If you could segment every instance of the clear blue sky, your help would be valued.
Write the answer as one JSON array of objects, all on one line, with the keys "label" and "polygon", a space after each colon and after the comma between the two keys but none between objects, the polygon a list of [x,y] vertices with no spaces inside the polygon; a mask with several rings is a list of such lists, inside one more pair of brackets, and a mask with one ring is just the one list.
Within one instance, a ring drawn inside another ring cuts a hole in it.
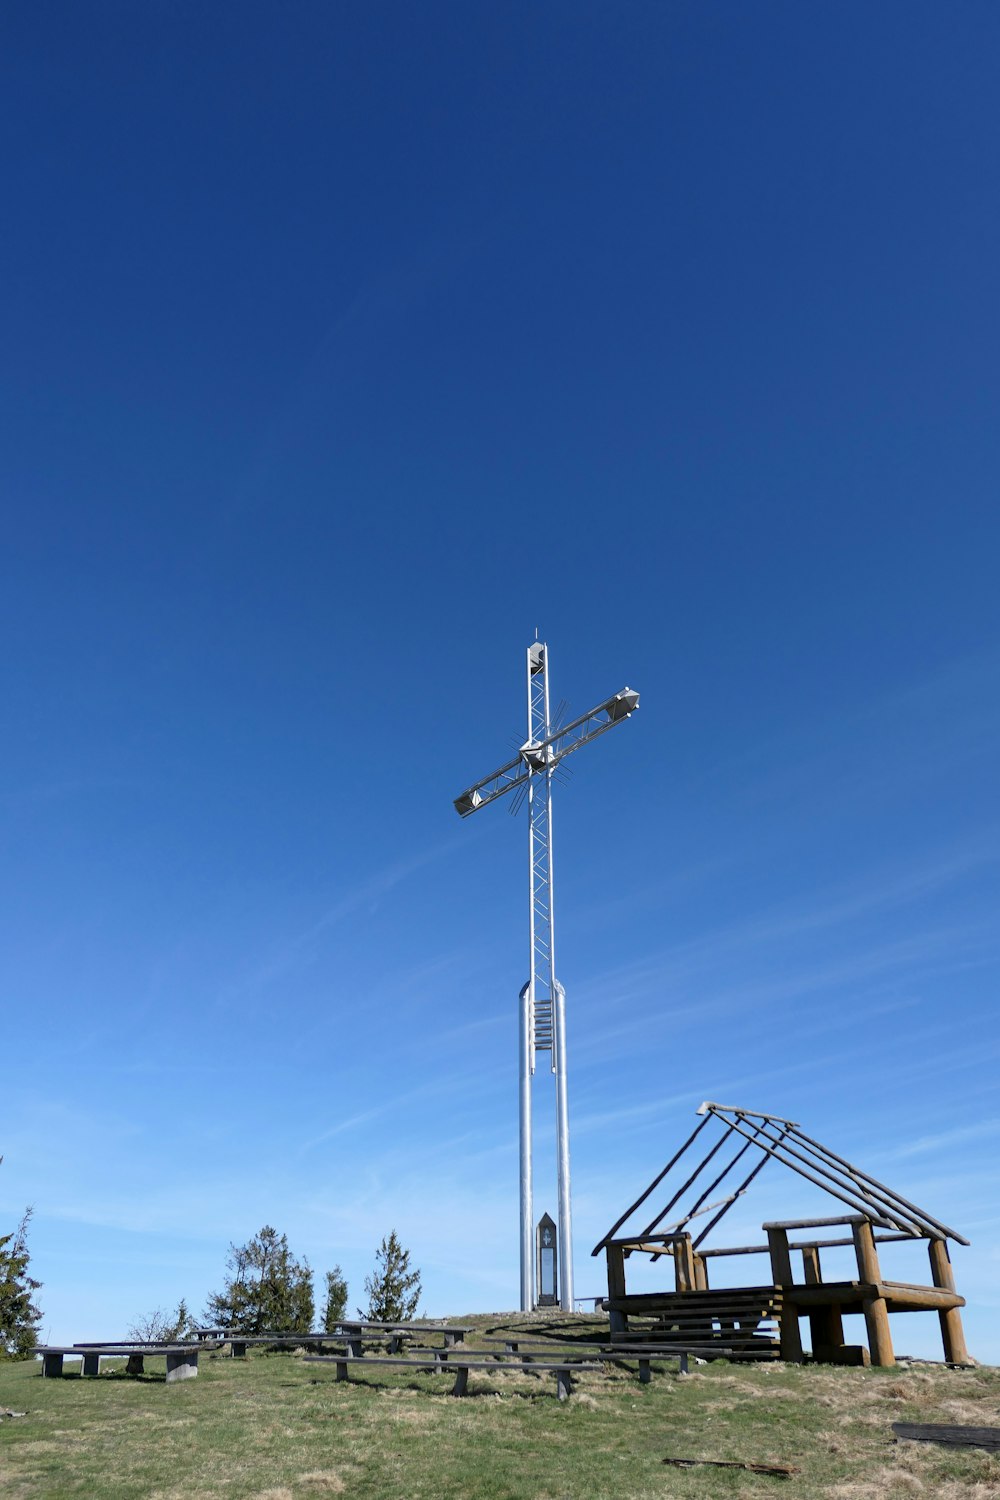
[{"label": "clear blue sky", "polygon": [[[579,713],[627,682],[643,692],[639,716],[581,754],[557,809],[561,976],[568,992],[578,1292],[602,1290],[590,1247],[684,1136],[703,1097],[789,1115],[972,1239],[955,1257],[973,1354],[1000,1360],[998,926],[1000,225],[996,5],[732,3],[33,3],[8,7],[0,65],[4,118],[0,446],[3,751],[1,1228],[33,1201],[32,1262],[52,1338],[115,1337],[139,1314],[219,1287],[227,1245],[272,1222],[319,1271],[340,1261],[357,1302],[379,1238],[394,1226],[415,1254],[432,1314],[510,1308],[517,1303],[516,994],[526,976],[525,827],[496,807],[462,824],[451,798],[503,760],[522,728],[523,650],[537,627],[551,647],[555,694]],[[742,1223],[798,1208],[795,1186],[765,1177]],[[899,1328],[896,1347],[939,1351],[933,1317]]]}]

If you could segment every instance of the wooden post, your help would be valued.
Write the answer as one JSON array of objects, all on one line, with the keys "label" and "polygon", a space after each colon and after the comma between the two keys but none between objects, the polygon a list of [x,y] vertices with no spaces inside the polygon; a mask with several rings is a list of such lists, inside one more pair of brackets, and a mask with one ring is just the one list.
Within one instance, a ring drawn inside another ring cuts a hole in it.
[{"label": "wooden post", "polygon": [[782,1290],[780,1321],[780,1354],[782,1359],[789,1362],[802,1362],[803,1354],[798,1319],[798,1308],[791,1296],[794,1286],[787,1230],[768,1227],[767,1232],[773,1283]]},{"label": "wooden post", "polygon": [[[939,1318],[945,1361],[950,1364],[965,1365],[970,1363],[959,1308],[939,1311]],[[931,1239],[928,1246],[933,1286],[952,1291],[956,1290],[947,1244],[944,1239]]]},{"label": "wooden post", "polygon": [[681,1239],[675,1242],[673,1247],[676,1291],[680,1293],[696,1290],[696,1276],[694,1256],[690,1235],[686,1235]]},{"label": "wooden post", "polygon": [[871,1225],[867,1220],[852,1222],[852,1234],[856,1255],[859,1280],[873,1286],[881,1285],[881,1276],[879,1262]]},{"label": "wooden post", "polygon": [[804,1280],[807,1285],[817,1285],[822,1283],[822,1278],[819,1251],[818,1246],[812,1245],[801,1246]]},{"label": "wooden post", "polygon": [[[834,1360],[844,1341],[842,1316],[838,1305],[810,1308],[809,1317],[813,1359],[825,1362]],[[822,1271],[818,1245],[801,1246],[805,1284],[810,1285],[822,1285]]]},{"label": "wooden post", "polygon": [[625,1332],[628,1328],[627,1314],[614,1306],[615,1300],[625,1296],[626,1286],[624,1263],[624,1251],[621,1246],[609,1243],[606,1248],[608,1285],[609,1319],[610,1332],[615,1333]]},{"label": "wooden post", "polygon": [[695,1252],[694,1257],[695,1285],[697,1290],[706,1292],[709,1288],[708,1269],[707,1263],[702,1255]]},{"label": "wooden post", "polygon": [[852,1233],[857,1259],[859,1280],[872,1290],[863,1293],[863,1305],[872,1365],[891,1366],[895,1363],[886,1301],[881,1292],[881,1273],[871,1225],[866,1219],[852,1224]]}]

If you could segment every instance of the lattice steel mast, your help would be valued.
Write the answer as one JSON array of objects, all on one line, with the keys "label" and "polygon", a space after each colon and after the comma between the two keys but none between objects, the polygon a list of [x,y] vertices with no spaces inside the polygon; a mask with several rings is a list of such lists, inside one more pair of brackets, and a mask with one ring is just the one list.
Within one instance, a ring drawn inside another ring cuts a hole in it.
[{"label": "lattice steel mast", "polygon": [[638,706],[640,694],[626,688],[565,727],[554,729],[550,713],[548,648],[538,640],[527,648],[527,738],[514,759],[455,798],[455,809],[464,817],[511,791],[527,797],[529,816],[529,980],[520,993],[519,1076],[520,1165],[520,1258],[522,1310],[530,1311],[535,1303],[531,1081],[539,1052],[548,1051],[556,1085],[556,1110],[559,1278],[560,1305],[572,1311],[574,1301],[566,1050],[565,993],[556,976],[555,957],[552,847],[552,782],[555,769],[567,755],[629,717]]}]

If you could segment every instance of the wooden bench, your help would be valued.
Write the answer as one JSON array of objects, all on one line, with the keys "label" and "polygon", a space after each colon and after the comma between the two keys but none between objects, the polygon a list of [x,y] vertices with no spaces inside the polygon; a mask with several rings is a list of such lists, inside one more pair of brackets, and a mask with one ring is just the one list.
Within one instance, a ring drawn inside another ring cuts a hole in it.
[{"label": "wooden bench", "polygon": [[237,1358],[245,1358],[248,1346],[254,1345],[274,1347],[283,1349],[303,1347],[309,1345],[344,1344],[352,1341],[343,1336],[323,1333],[244,1335],[231,1332],[223,1335],[223,1341],[229,1344],[231,1356]]},{"label": "wooden bench", "polygon": [[554,1345],[569,1348],[596,1350],[598,1358],[609,1361],[638,1361],[640,1383],[649,1383],[651,1376],[650,1364],[677,1359],[679,1374],[688,1374],[690,1356],[709,1359],[730,1357],[732,1349],[715,1346],[684,1346],[652,1342],[648,1344],[568,1339],[564,1341],[554,1339],[550,1341],[528,1340],[521,1337],[484,1336],[482,1341],[488,1343],[503,1343],[508,1353],[520,1354],[525,1362],[531,1361],[538,1352],[549,1352]]},{"label": "wooden bench", "polygon": [[42,1377],[60,1377],[63,1373],[63,1361],[66,1356],[82,1359],[82,1376],[97,1377],[100,1371],[100,1360],[105,1357],[127,1358],[126,1374],[133,1375],[144,1374],[144,1356],[166,1357],[166,1379],[168,1383],[196,1377],[198,1372],[198,1354],[204,1351],[205,1345],[189,1344],[120,1343],[116,1344],[78,1344],[71,1346],[38,1346],[34,1352],[43,1358]]},{"label": "wooden bench", "polygon": [[[337,1381],[350,1381],[349,1367],[385,1366],[398,1370],[412,1370],[416,1372],[440,1372],[446,1365],[449,1372],[454,1368],[456,1378],[451,1394],[457,1397],[466,1395],[469,1370],[484,1370],[496,1374],[516,1367],[504,1364],[498,1359],[477,1360],[459,1351],[434,1349],[430,1360],[386,1357],[366,1357],[359,1359],[352,1357],[329,1355],[305,1356],[306,1362],[335,1363]],[[596,1370],[600,1367],[595,1363],[571,1362],[535,1362],[531,1368],[534,1373],[548,1372],[556,1375],[558,1399],[565,1400],[571,1394],[573,1374],[583,1370]]]},{"label": "wooden bench", "polygon": [[714,1350],[721,1356],[722,1345],[729,1348],[728,1359],[778,1358],[780,1351],[779,1323],[782,1303],[781,1289],[773,1286],[728,1289],[630,1294],[608,1299],[618,1317],[642,1315],[657,1320],[645,1328],[612,1330],[615,1343],[632,1342]]},{"label": "wooden bench", "polygon": [[236,1330],[199,1329],[194,1332],[199,1339],[213,1337],[229,1343],[233,1357],[245,1357],[248,1345],[268,1345],[280,1347],[300,1347],[312,1344],[347,1343],[357,1347],[356,1353],[360,1354],[361,1341],[386,1343],[390,1353],[399,1353],[407,1342],[418,1335],[442,1334],[444,1347],[450,1347],[464,1340],[466,1334],[472,1331],[472,1325],[390,1323],[344,1320],[338,1324],[338,1332],[332,1333],[311,1331],[302,1335],[278,1331],[255,1335],[242,1334]]},{"label": "wooden bench", "polygon": [[[365,1331],[361,1333],[284,1335],[244,1335],[230,1334],[227,1339],[232,1357],[241,1358],[246,1356],[248,1346],[257,1345],[281,1348],[294,1348],[311,1346],[344,1345],[350,1348],[352,1355],[359,1359],[362,1355],[363,1343],[386,1345],[390,1354],[399,1353],[414,1335],[409,1333],[382,1333]],[[450,1347],[455,1341],[445,1342],[444,1347]]]},{"label": "wooden bench", "polygon": [[661,1363],[669,1359],[677,1358],[679,1375],[689,1374],[689,1357],[707,1360],[732,1357],[734,1351],[727,1347],[684,1347],[656,1344],[624,1343],[605,1346],[605,1359],[618,1361],[633,1360],[637,1361],[640,1383],[649,1383],[651,1379],[651,1363]]},{"label": "wooden bench", "polygon": [[338,1326],[350,1334],[360,1333],[362,1337],[368,1338],[370,1333],[374,1335],[382,1334],[398,1342],[398,1347],[394,1350],[390,1344],[391,1352],[397,1352],[403,1340],[419,1335],[442,1334],[444,1347],[451,1347],[465,1340],[466,1335],[474,1331],[473,1325],[466,1325],[419,1323],[344,1322]]},{"label": "wooden bench", "polygon": [[499,1369],[514,1368],[524,1373],[532,1373],[535,1367],[546,1368],[552,1362],[539,1357],[548,1354],[561,1363],[578,1367],[596,1368],[595,1361],[584,1358],[571,1358],[566,1351],[557,1351],[543,1347],[535,1351],[484,1350],[475,1348],[459,1349],[452,1347],[429,1346],[425,1347],[410,1346],[406,1352],[408,1360],[422,1355],[433,1361],[436,1368],[447,1366],[455,1368],[470,1361],[481,1360],[483,1368],[489,1368],[492,1361]]}]

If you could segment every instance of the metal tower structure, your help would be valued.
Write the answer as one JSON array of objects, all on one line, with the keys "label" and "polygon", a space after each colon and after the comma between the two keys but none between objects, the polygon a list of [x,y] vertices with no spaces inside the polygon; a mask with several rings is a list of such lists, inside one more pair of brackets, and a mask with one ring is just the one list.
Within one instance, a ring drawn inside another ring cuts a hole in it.
[{"label": "metal tower structure", "polygon": [[529,979],[520,993],[519,1068],[520,1182],[520,1265],[522,1310],[531,1311],[535,1304],[535,1251],[533,1218],[532,1083],[538,1052],[550,1053],[550,1071],[555,1077],[558,1215],[559,1297],[561,1308],[572,1311],[574,1305],[566,1041],[565,993],[555,974],[552,787],[555,770],[568,755],[630,717],[639,705],[639,694],[627,687],[565,727],[554,726],[550,710],[548,647],[537,640],[527,648],[527,738],[515,758],[462,793],[453,804],[463,818],[510,792],[516,793],[515,811],[526,796],[528,807],[529,901]]}]

